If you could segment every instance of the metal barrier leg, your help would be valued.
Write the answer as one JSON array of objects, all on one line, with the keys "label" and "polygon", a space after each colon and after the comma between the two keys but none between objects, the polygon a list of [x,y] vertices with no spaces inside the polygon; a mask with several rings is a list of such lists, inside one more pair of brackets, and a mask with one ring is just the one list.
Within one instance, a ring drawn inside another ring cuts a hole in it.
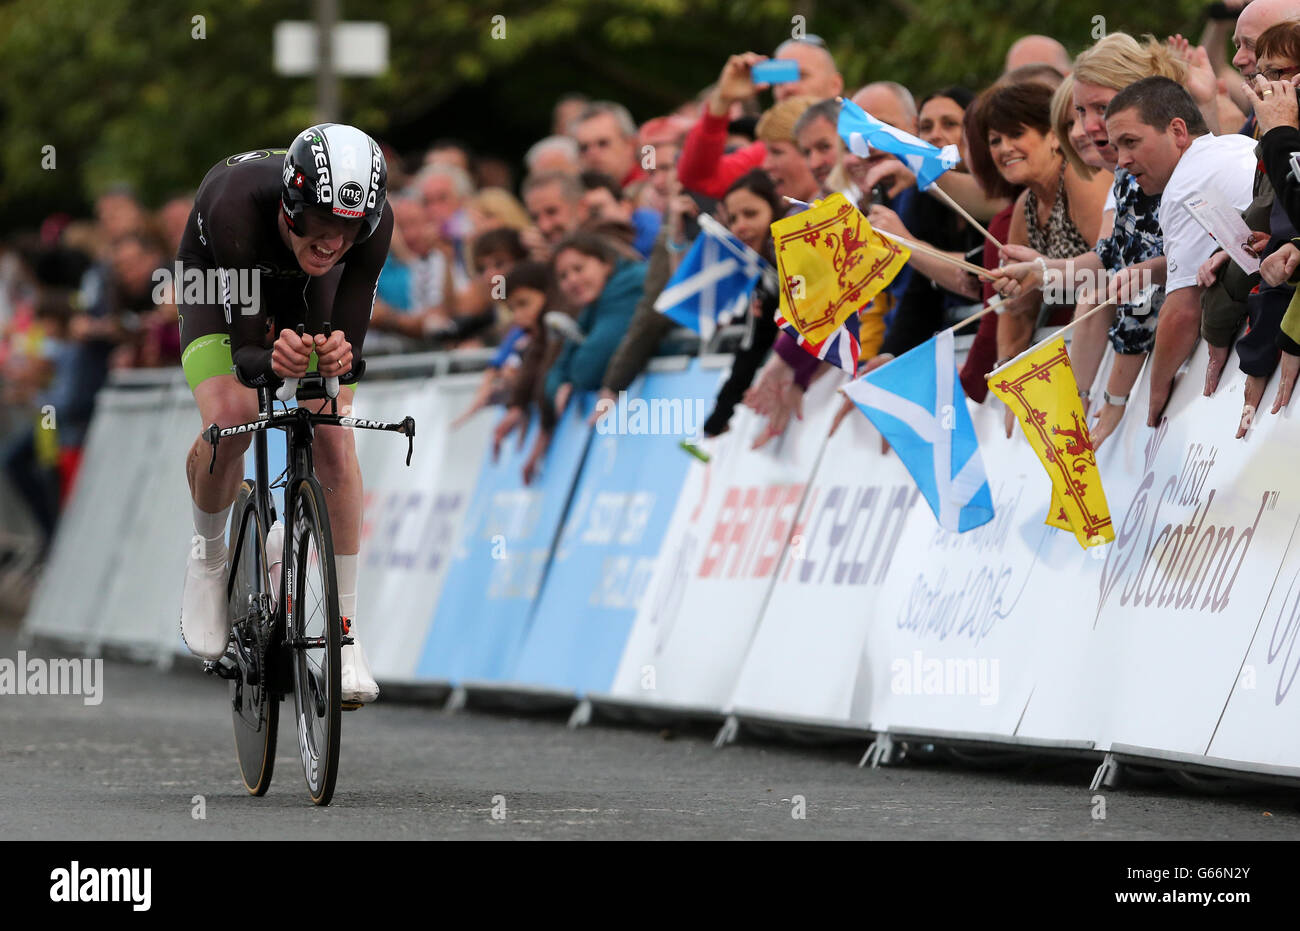
[{"label": "metal barrier leg", "polygon": [[883,765],[888,765],[894,761],[896,749],[891,737],[888,733],[880,733],[868,748],[859,764],[859,768],[863,767],[878,768]]},{"label": "metal barrier leg", "polygon": [[1090,791],[1095,791],[1102,786],[1113,787],[1118,783],[1119,765],[1111,753],[1107,753],[1095,773],[1090,786]]},{"label": "metal barrier leg", "polygon": [[450,693],[444,706],[444,713],[454,713],[463,710],[466,706],[468,698],[467,692],[463,686],[456,686]]},{"label": "metal barrier leg", "polygon": [[729,715],[726,719],[715,737],[712,745],[716,748],[721,748],[736,741],[739,733],[739,720],[733,715]]},{"label": "metal barrier leg", "polygon": [[589,700],[583,699],[577,706],[571,714],[566,725],[570,729],[575,729],[585,726],[590,723],[592,716],[592,705]]}]

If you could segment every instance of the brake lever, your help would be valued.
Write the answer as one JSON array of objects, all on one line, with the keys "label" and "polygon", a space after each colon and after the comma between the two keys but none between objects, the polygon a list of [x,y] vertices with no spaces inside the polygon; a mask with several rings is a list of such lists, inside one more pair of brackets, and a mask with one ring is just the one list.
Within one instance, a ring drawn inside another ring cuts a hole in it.
[{"label": "brake lever", "polygon": [[205,437],[211,445],[211,459],[209,467],[209,474],[213,473],[215,467],[216,455],[216,449],[219,438],[219,429],[217,424],[213,423],[204,433]]},{"label": "brake lever", "polygon": [[409,467],[413,453],[413,440],[415,432],[415,422],[413,417],[407,415],[402,422],[402,432],[406,434],[408,438],[408,453],[406,459],[406,466]]}]

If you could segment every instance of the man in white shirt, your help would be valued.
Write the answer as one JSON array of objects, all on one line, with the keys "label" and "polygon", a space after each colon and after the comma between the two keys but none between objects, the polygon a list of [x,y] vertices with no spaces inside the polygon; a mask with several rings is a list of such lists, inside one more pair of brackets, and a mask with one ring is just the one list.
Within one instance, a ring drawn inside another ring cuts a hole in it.
[{"label": "man in white shirt", "polygon": [[[1198,267],[1218,248],[1212,238],[1197,224],[1183,202],[1196,194],[1239,211],[1250,205],[1256,160],[1254,139],[1235,134],[1218,136],[1210,134],[1194,100],[1180,84],[1164,77],[1151,77],[1128,86],[1111,100],[1106,112],[1108,136],[1118,155],[1118,166],[1132,173],[1145,194],[1162,194],[1159,217],[1167,263],[1166,298],[1161,311],[1151,358],[1149,426],[1156,426],[1171,393],[1174,375],[1195,347],[1200,332],[1201,290],[1196,281]],[[1123,301],[1138,282],[1121,272],[1113,290]]]}]

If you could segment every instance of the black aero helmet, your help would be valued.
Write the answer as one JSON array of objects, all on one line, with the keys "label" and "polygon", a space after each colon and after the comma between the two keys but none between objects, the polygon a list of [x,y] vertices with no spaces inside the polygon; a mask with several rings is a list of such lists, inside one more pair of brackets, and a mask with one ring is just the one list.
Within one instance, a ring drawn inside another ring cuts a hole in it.
[{"label": "black aero helmet", "polygon": [[314,126],[297,135],[285,155],[282,182],[282,207],[288,226],[296,232],[305,208],[321,208],[341,219],[360,219],[364,221],[356,242],[367,240],[379,224],[385,206],[387,174],[386,161],[378,143],[355,127],[346,124],[326,123]]}]

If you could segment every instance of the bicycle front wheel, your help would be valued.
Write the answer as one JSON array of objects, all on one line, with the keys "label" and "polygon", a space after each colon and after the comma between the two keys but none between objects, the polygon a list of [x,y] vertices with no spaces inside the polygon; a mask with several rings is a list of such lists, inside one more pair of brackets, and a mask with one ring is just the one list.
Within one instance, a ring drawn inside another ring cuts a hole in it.
[{"label": "bicycle front wheel", "polygon": [[316,805],[328,805],[332,798],[337,774],[341,718],[341,683],[340,654],[342,638],[332,540],[323,491],[315,477],[301,480],[294,490],[292,510],[292,555],[286,562],[294,574],[285,589],[290,593],[286,619],[287,640],[291,651],[296,718],[300,752],[310,796]]}]

